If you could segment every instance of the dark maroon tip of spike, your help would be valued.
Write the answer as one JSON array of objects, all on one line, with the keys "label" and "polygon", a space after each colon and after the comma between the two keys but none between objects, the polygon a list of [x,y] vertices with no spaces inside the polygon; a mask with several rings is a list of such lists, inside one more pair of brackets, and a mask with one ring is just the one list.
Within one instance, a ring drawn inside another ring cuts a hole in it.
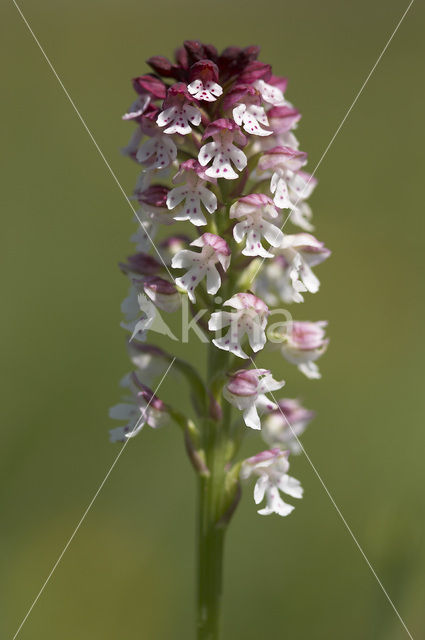
[{"label": "dark maroon tip of spike", "polygon": [[184,42],[184,46],[187,52],[188,56],[188,61],[190,65],[200,60],[205,59],[205,50],[204,46],[201,42],[194,40],[188,40]]},{"label": "dark maroon tip of spike", "polygon": [[179,69],[166,58],[162,56],[153,56],[147,60],[147,64],[159,75],[163,77],[172,78],[179,78]]}]

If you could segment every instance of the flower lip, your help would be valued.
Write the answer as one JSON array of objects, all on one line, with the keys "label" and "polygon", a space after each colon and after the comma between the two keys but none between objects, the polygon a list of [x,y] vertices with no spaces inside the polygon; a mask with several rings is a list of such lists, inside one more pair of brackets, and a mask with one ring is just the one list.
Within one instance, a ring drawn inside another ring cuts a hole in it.
[{"label": "flower lip", "polygon": [[145,75],[133,78],[132,83],[134,88],[137,93],[142,94],[147,93],[151,94],[155,98],[160,99],[164,99],[166,95],[166,86],[160,79],[150,73]]}]

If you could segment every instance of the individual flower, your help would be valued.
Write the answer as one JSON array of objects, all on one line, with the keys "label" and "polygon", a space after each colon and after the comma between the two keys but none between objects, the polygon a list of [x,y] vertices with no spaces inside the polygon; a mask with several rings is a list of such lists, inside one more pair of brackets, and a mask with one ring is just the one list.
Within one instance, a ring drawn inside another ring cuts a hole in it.
[{"label": "individual flower", "polygon": [[144,164],[149,170],[157,170],[169,167],[177,157],[177,148],[172,138],[164,133],[157,125],[147,118],[143,118],[141,126],[143,133],[150,138],[143,143],[137,151],[136,158],[139,163]]},{"label": "individual flower", "polygon": [[260,193],[254,193],[240,198],[230,208],[230,218],[241,220],[233,227],[233,234],[236,242],[241,243],[246,236],[246,245],[242,252],[246,256],[260,256],[266,258],[272,258],[273,254],[266,250],[261,243],[263,236],[272,247],[278,247],[283,240],[283,234],[281,230],[269,221],[279,216],[277,210],[270,197]]},{"label": "individual flower", "polygon": [[242,343],[245,336],[247,336],[251,349],[256,353],[263,348],[266,342],[265,328],[267,323],[268,309],[267,305],[255,295],[248,293],[238,293],[222,304],[234,308],[236,312],[219,311],[212,314],[208,324],[208,328],[213,331],[218,331],[230,325],[228,332],[222,338],[213,339],[213,343],[219,348],[223,350],[229,351],[242,358],[247,359],[248,355],[244,351],[242,347]]},{"label": "individual flower", "polygon": [[[277,207],[295,209],[297,202],[290,199],[292,195],[297,195],[300,185],[300,181],[296,174],[307,161],[307,153],[288,147],[282,147],[278,146],[266,151],[259,161],[257,167],[259,171],[272,171],[270,189],[274,197],[274,202]],[[308,197],[307,193],[304,198]]]},{"label": "individual flower", "polygon": [[177,83],[169,88],[163,105],[164,109],[158,116],[156,121],[159,127],[166,127],[163,131],[167,134],[175,134],[186,135],[192,132],[191,124],[197,127],[201,121],[201,114],[199,110],[189,103],[192,99],[184,83]]},{"label": "individual flower", "polygon": [[304,301],[303,292],[317,293],[321,283],[311,269],[328,258],[331,252],[319,241],[312,235],[304,233],[290,235],[285,235],[279,247],[273,249],[274,260],[268,261],[259,275],[255,284],[255,290],[270,304],[274,305],[281,301],[285,303],[299,303]]},{"label": "individual flower", "polygon": [[253,135],[262,136],[270,136],[273,132],[269,128],[265,129],[264,127],[269,127],[269,122],[265,111],[261,104],[260,96],[254,87],[247,85],[238,86],[226,96],[223,107],[226,109],[233,107],[232,113],[234,121],[248,133]]},{"label": "individual flower", "polygon": [[190,72],[190,83],[187,87],[189,93],[196,99],[202,101],[212,102],[222,95],[223,91],[222,87],[217,83],[218,77],[218,68],[216,64],[209,60],[201,60],[192,65]]},{"label": "individual flower", "polygon": [[124,398],[124,402],[117,404],[110,409],[109,414],[111,418],[125,422],[126,424],[110,430],[110,442],[124,442],[129,438],[135,437],[142,429],[146,423],[153,428],[157,428],[163,425],[167,418],[168,414],[166,407],[162,401],[145,385],[140,382],[135,374],[131,374],[130,379],[130,385],[133,395],[128,398]]},{"label": "individual flower", "polygon": [[184,268],[188,269],[187,273],[183,276],[175,279],[176,284],[187,292],[190,300],[195,303],[195,296],[194,292],[197,285],[206,277],[206,285],[208,294],[215,294],[219,289],[221,285],[221,278],[216,266],[217,262],[225,272],[230,264],[230,249],[226,241],[219,236],[209,233],[204,233],[201,237],[192,242],[190,246],[202,247],[200,254],[189,250],[182,250],[175,255],[172,260],[172,268]]},{"label": "individual flower", "polygon": [[212,166],[205,170],[206,175],[215,178],[237,179],[238,175],[232,167],[232,162],[240,172],[247,166],[247,158],[242,150],[235,146],[234,142],[243,146],[246,144],[246,138],[237,124],[230,120],[222,118],[211,123],[206,129],[202,139],[204,140],[212,137],[213,141],[202,146],[198,155],[198,160],[201,166],[207,166],[212,159]]},{"label": "individual flower", "polygon": [[167,364],[167,355],[161,348],[152,345],[135,341],[129,341],[127,345],[130,360],[139,372],[138,376],[143,384],[149,385],[159,376],[163,374]]},{"label": "individual flower", "polygon": [[254,82],[254,86],[259,92],[264,102],[274,106],[282,106],[286,104],[286,102],[283,95],[287,85],[287,79],[273,76],[267,82],[263,79],[259,79]]},{"label": "individual flower", "polygon": [[181,301],[181,297],[174,284],[164,279],[157,276],[152,276],[144,280],[143,285],[144,291],[153,303],[160,309],[167,312],[174,312],[180,307]]},{"label": "individual flower", "polygon": [[168,193],[166,202],[168,209],[175,210],[173,214],[174,219],[179,221],[190,220],[194,225],[199,226],[205,225],[207,221],[203,213],[201,203],[211,215],[217,208],[217,199],[214,193],[205,186],[205,179],[209,179],[202,168],[197,161],[190,159],[181,164],[179,171],[173,179],[174,184],[184,181],[184,184],[171,189]]},{"label": "individual flower", "polygon": [[170,264],[173,257],[180,251],[185,248],[189,246],[191,239],[190,237],[184,234],[178,234],[169,236],[162,241],[159,245],[159,250],[161,255],[163,259],[166,264]]},{"label": "individual flower", "polygon": [[302,451],[299,441],[299,436],[301,436],[310,422],[315,416],[314,412],[304,408],[298,399],[291,399],[287,398],[278,401],[276,409],[266,414],[263,419],[261,435],[267,444],[272,447],[279,446],[289,449],[293,454],[298,454]]},{"label": "individual flower", "polygon": [[162,224],[169,225],[174,224],[174,220],[170,215],[167,206],[167,197],[169,192],[168,188],[158,184],[153,184],[141,190],[137,189],[136,188],[134,196],[142,207],[141,211],[143,220],[149,220],[153,225]]},{"label": "individual flower", "polygon": [[299,370],[307,377],[312,379],[316,379],[322,377],[315,362],[320,356],[324,354],[328,346],[329,340],[325,336],[326,321],[311,322],[309,321],[295,321],[286,323],[282,335],[282,346],[281,348],[283,356],[290,362],[297,365]]},{"label": "individual flower", "polygon": [[246,480],[253,476],[258,478],[255,485],[254,492],[254,500],[256,504],[261,503],[265,496],[267,505],[257,512],[261,515],[268,515],[274,513],[281,516],[288,516],[293,510],[295,506],[285,503],[282,499],[279,492],[282,492],[294,498],[300,499],[303,495],[303,490],[299,481],[288,475],[289,465],[287,451],[283,451],[278,448],[264,451],[244,461],[241,468],[241,479]]},{"label": "individual flower", "polygon": [[265,394],[279,389],[283,387],[285,383],[284,381],[276,381],[271,374],[269,370],[263,369],[241,369],[230,375],[230,379],[223,389],[223,396],[233,405],[243,412],[243,418],[246,426],[255,429],[261,429],[261,423],[257,409],[270,411],[277,408],[276,404],[268,399]]}]

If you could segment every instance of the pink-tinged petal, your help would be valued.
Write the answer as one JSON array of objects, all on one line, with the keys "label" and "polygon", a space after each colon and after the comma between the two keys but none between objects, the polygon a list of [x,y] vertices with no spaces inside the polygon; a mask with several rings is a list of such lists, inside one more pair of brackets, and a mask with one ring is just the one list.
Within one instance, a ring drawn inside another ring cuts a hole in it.
[{"label": "pink-tinged petal", "polygon": [[288,169],[292,171],[298,171],[307,161],[307,153],[288,147],[278,146],[266,151],[259,161],[258,166],[259,170],[263,171],[279,169]]}]

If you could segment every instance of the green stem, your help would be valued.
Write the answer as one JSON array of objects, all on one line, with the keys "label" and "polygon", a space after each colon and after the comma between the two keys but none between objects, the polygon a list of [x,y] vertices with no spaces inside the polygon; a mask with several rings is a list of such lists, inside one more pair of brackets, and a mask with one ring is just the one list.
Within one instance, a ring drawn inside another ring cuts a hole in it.
[{"label": "green stem", "polygon": [[[220,631],[220,615],[222,588],[223,554],[226,523],[222,520],[226,509],[226,466],[228,451],[228,440],[231,415],[226,406],[222,420],[205,419],[202,431],[204,448],[209,475],[199,478],[198,551],[198,640],[218,640]],[[212,390],[212,381],[219,371],[225,368],[228,354],[219,351],[211,344],[209,349],[208,370],[208,389]],[[221,397],[221,390],[216,394]]]}]

